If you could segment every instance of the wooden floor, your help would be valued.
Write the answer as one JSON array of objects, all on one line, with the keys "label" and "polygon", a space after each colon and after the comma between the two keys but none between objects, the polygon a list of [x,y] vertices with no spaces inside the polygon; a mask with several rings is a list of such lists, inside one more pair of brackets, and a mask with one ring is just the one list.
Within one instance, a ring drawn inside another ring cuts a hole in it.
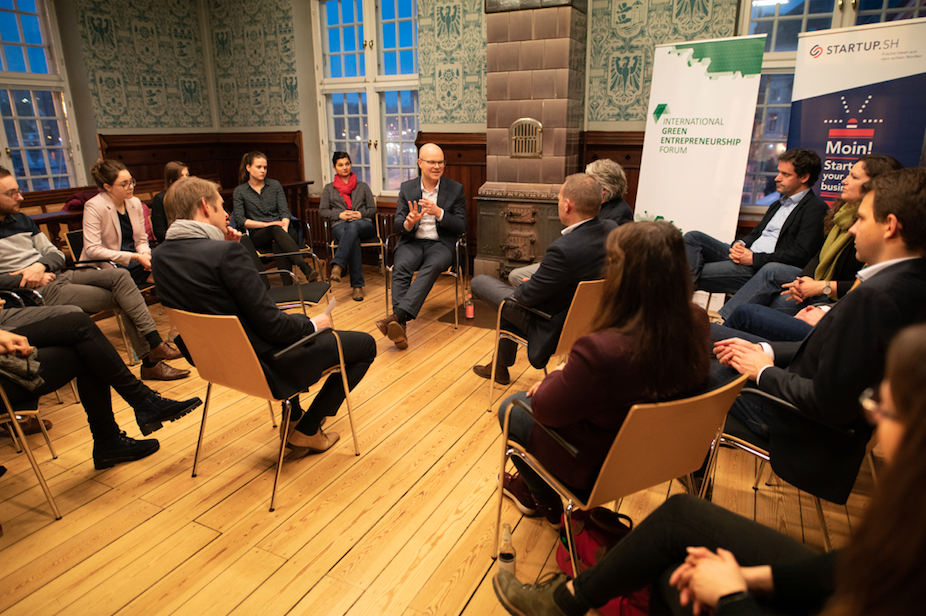
[{"label": "wooden floor", "polygon": [[[198,478],[189,476],[201,415],[197,411],[155,433],[162,449],[146,459],[102,471],[92,468],[92,443],[83,411],[66,388],[62,406],[51,396],[42,400],[59,458],[53,461],[40,435],[29,438],[64,517],[55,521],[24,455],[15,453],[8,438],[0,438],[0,461],[9,471],[0,481],[0,615],[278,614],[343,615],[504,614],[491,589],[491,556],[500,432],[495,412],[487,413],[487,383],[472,373],[471,366],[490,360],[492,334],[487,330],[438,322],[454,305],[452,278],[441,278],[418,319],[409,325],[410,349],[399,352],[372,324],[385,313],[382,277],[368,267],[366,302],[352,302],[346,282],[335,286],[337,328],[367,331],[377,339],[379,356],[352,396],[362,455],[355,458],[344,409],[331,427],[343,437],[331,452],[284,464],[275,513],[267,512],[279,439],[264,402],[223,388],[215,390]],[[788,485],[751,488],[757,464],[749,455],[722,449],[713,501],[816,547],[823,543],[812,499]],[[506,501],[502,518],[515,528],[519,578],[527,582],[556,567],[553,549],[558,535],[543,521],[524,518]],[[872,482],[866,465],[847,507],[824,504],[833,543],[842,546],[867,505]],[[615,506],[638,522],[679,488],[674,481],[624,499]],[[205,382],[195,377],[170,383],[147,382],[169,398],[205,397]],[[530,368],[521,352],[508,392],[525,390],[543,374]],[[113,397],[117,420],[130,436],[140,436],[132,411],[118,395]],[[120,349],[117,328],[111,319],[101,326]],[[151,307],[164,335],[170,327],[157,306]]]}]

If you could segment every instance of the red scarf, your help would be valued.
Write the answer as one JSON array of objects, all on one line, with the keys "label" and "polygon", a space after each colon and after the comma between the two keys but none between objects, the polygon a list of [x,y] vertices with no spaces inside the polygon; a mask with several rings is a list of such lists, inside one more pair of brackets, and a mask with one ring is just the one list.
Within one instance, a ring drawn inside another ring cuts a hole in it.
[{"label": "red scarf", "polygon": [[349,180],[345,183],[340,176],[336,174],[333,181],[333,185],[341,195],[346,205],[347,210],[352,210],[351,193],[357,186],[357,179],[354,173],[351,173]]}]

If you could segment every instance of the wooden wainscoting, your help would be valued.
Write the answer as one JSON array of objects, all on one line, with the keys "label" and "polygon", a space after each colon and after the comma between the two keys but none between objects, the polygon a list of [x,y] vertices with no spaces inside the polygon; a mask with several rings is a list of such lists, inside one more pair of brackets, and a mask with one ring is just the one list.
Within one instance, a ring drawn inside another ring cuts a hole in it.
[{"label": "wooden wainscoting", "polygon": [[223,187],[232,188],[238,185],[238,169],[242,157],[247,151],[257,150],[267,154],[269,163],[268,177],[285,184],[305,181],[302,131],[278,131],[273,132],[173,134],[143,135],[97,135],[101,156],[118,160],[124,163],[138,181],[162,179],[165,164],[172,160],[180,160],[189,165],[192,173],[199,176],[217,174]]}]

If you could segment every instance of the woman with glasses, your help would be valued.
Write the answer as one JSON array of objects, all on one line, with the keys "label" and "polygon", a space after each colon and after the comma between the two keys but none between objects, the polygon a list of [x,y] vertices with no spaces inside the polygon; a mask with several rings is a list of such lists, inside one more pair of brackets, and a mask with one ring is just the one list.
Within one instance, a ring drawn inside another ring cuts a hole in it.
[{"label": "woman with glasses", "polygon": [[[127,268],[136,284],[140,286],[149,279],[151,264],[151,252],[145,227],[145,215],[141,201],[134,195],[135,179],[120,161],[99,159],[91,169],[91,174],[101,191],[98,195],[88,200],[84,208],[83,223],[84,246],[79,260],[93,260],[110,261],[121,267]],[[106,262],[98,264],[102,267],[110,267]]]},{"label": "woman with glasses", "polygon": [[887,352],[885,379],[877,389],[865,392],[859,400],[871,424],[875,425],[882,454],[889,466],[847,548],[821,554],[776,530],[692,496],[674,496],[655,511],[597,564],[572,580],[561,573],[537,585],[523,585],[507,571],[499,571],[494,580],[496,595],[511,614],[577,615],[653,583],[649,613],[678,613],[678,603],[691,605],[695,614],[910,614],[923,612],[922,588],[926,585],[926,528],[920,516],[926,504],[926,458],[926,389],[926,325],[917,324],[898,333]]},{"label": "woman with glasses", "polygon": [[[245,154],[242,158],[239,169],[239,180],[241,184],[235,188],[233,195],[234,224],[240,231],[248,233],[255,247],[261,251],[271,250],[275,253],[291,253],[300,251],[297,229],[291,224],[291,215],[282,186],[278,181],[267,178],[268,162],[266,155],[258,151],[253,151]],[[291,269],[294,265],[302,271],[307,281],[314,281],[319,275],[307,263],[304,257],[293,255],[276,259],[277,269]],[[282,284],[292,284],[290,277],[284,275]]]}]

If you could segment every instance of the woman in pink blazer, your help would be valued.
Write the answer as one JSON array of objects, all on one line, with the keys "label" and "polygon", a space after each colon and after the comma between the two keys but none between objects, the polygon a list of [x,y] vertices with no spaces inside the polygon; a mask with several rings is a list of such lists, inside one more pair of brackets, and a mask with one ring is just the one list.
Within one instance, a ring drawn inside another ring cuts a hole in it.
[{"label": "woman in pink blazer", "polygon": [[[128,268],[137,285],[141,285],[149,279],[151,260],[151,253],[145,228],[145,215],[141,201],[133,195],[136,182],[121,161],[100,159],[91,169],[91,174],[102,192],[86,202],[83,219],[84,246],[79,260],[98,260],[111,261],[119,266]],[[101,267],[110,267],[109,263],[101,263]]]}]

